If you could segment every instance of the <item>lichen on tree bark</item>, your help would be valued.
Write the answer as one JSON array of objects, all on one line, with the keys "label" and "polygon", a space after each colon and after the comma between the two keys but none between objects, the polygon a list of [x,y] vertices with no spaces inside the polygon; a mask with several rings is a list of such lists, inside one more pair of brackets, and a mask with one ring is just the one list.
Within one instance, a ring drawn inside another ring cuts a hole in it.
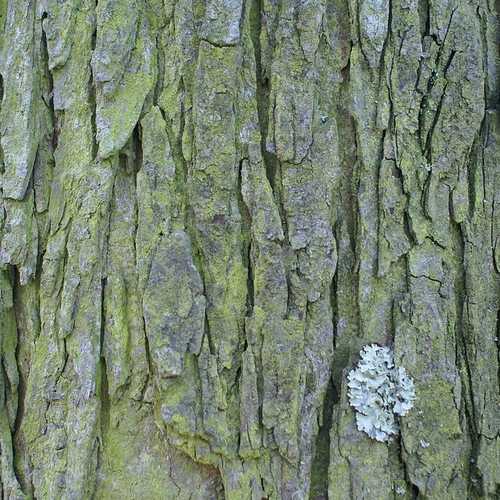
[{"label": "lichen on tree bark", "polygon": [[[225,498],[230,499],[496,498],[500,493],[499,343],[500,329],[500,159],[498,4],[487,0],[31,0],[0,0],[0,361],[0,484],[3,498]],[[357,429],[347,392],[347,373],[358,362],[361,347],[375,343],[393,348],[396,366],[404,367],[415,383],[415,408],[400,420],[401,435],[389,443],[375,442]]]}]

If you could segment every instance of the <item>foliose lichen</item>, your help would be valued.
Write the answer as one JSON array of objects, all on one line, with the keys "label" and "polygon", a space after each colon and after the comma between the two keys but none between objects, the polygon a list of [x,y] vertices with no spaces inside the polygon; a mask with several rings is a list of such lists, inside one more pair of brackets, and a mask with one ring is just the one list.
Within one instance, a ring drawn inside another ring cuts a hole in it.
[{"label": "foliose lichen", "polygon": [[400,431],[396,415],[405,416],[412,407],[415,399],[415,390],[413,381],[407,374],[403,367],[395,367],[393,353],[388,347],[373,344],[363,347],[360,353],[360,362],[348,373],[348,393],[351,406],[356,410],[356,420],[358,429],[364,432],[377,441],[388,441]]}]

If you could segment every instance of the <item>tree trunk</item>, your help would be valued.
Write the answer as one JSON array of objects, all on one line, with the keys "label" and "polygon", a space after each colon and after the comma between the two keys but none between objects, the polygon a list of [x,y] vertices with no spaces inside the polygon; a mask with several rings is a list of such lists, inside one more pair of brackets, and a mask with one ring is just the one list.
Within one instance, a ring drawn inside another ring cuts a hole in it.
[{"label": "tree trunk", "polygon": [[[2,173],[0,316],[0,450],[1,498],[74,499],[432,499],[497,498],[500,493],[499,351],[500,321],[500,232],[499,3],[485,0],[0,0],[1,60],[0,169]],[[409,413],[399,419],[400,433],[388,442],[379,442],[358,430],[345,379],[367,344],[387,346],[415,383],[416,399]]]}]

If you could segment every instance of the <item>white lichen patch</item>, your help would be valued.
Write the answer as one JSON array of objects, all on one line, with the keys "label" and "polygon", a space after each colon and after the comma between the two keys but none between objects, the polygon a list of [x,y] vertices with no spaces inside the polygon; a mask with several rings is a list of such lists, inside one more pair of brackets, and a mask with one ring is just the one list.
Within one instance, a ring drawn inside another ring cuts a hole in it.
[{"label": "white lichen patch", "polygon": [[413,381],[407,374],[404,368],[395,366],[392,351],[388,348],[373,344],[365,346],[361,351],[359,364],[348,374],[349,401],[351,405],[356,411],[356,420],[358,429],[365,432],[372,438],[382,442],[389,441],[391,437],[398,434],[399,428],[396,415],[405,416],[412,407],[415,397],[415,390]]}]

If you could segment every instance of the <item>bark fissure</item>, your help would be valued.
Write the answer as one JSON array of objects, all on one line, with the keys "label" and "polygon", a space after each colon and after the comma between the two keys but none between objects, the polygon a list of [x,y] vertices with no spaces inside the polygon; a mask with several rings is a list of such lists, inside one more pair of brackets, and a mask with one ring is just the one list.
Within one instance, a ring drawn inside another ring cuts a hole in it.
[{"label": "bark fissure", "polygon": [[[257,499],[304,498],[337,500],[367,498],[495,498],[499,490],[498,438],[500,299],[499,150],[498,1],[477,3],[418,0],[260,0],[202,1],[76,0],[66,1],[0,0],[0,331],[0,486],[2,498],[198,498]],[[388,345],[416,384],[415,408],[400,420],[401,433],[394,444],[375,443],[357,429],[345,379],[364,345]]]}]

